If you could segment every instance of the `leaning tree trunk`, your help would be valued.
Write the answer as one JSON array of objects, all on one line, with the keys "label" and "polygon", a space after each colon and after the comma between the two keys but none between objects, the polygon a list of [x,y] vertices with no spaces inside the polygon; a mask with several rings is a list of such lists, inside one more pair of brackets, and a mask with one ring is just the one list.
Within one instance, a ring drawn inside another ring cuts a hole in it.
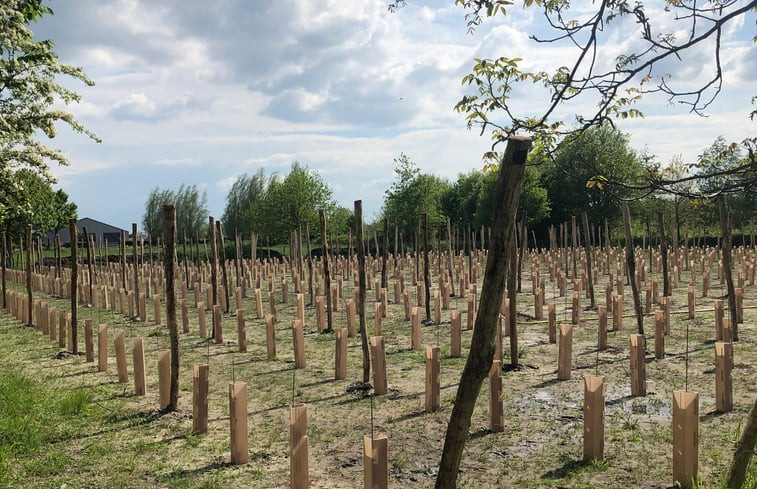
[{"label": "leaning tree trunk", "polygon": [[175,274],[176,226],[176,210],[174,205],[163,205],[164,223],[163,228],[164,240],[163,259],[166,293],[167,326],[169,330],[171,358],[169,403],[164,410],[168,412],[177,410],[179,390],[179,342],[176,309]]},{"label": "leaning tree trunk", "polygon": [[731,225],[729,213],[723,194],[718,196],[718,203],[720,218],[722,255],[723,271],[726,281],[728,297],[728,304],[731,321],[732,335],[734,341],[739,341],[735,293],[732,274],[732,261],[731,250],[732,246]]},{"label": "leaning tree trunk", "polygon": [[503,296],[508,265],[508,253],[512,248],[515,220],[527,156],[531,143],[529,138],[511,137],[508,141],[497,178],[492,223],[492,236],[480,298],[479,307],[469,353],[463,370],[446,433],[445,442],[435,486],[438,489],[451,489],[455,487],[465,442],[468,437],[472,414],[482,383],[491,368],[495,347],[495,333],[501,301]]},{"label": "leaning tree trunk", "polygon": [[729,489],[740,489],[744,484],[748,467],[757,443],[757,398],[756,398],[745,427],[740,437],[728,475],[726,486]]},{"label": "leaning tree trunk", "polygon": [[356,229],[358,267],[358,288],[357,303],[361,340],[363,363],[363,382],[367,383],[370,379],[370,360],[366,327],[365,303],[366,297],[365,255],[362,212],[362,201],[358,200],[354,202],[354,208]]}]

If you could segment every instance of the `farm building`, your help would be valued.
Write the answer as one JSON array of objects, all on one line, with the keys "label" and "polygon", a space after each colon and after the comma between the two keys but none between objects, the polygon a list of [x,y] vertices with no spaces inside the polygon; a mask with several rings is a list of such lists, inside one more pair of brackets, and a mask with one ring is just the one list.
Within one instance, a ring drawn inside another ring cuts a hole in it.
[{"label": "farm building", "polygon": [[[94,235],[95,244],[101,245],[106,242],[114,244],[119,242],[122,231],[127,232],[127,239],[131,236],[128,231],[94,219],[88,218],[82,218],[77,221],[77,228],[79,235],[83,235],[85,227],[89,235]],[[69,234],[69,230],[67,227],[58,231],[61,244],[68,244],[70,240]],[[48,245],[53,243],[55,232],[52,231],[47,234],[45,238]]]}]

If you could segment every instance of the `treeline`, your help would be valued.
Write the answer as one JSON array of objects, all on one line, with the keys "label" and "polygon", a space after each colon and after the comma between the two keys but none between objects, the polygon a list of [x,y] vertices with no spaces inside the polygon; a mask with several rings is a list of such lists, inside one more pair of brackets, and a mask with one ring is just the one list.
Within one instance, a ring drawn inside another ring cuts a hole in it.
[{"label": "treeline", "polygon": [[[718,211],[713,196],[724,190],[732,215],[734,230],[749,233],[749,227],[757,212],[757,194],[752,189],[753,182],[740,174],[728,175],[728,169],[742,166],[747,158],[739,146],[719,138],[692,164],[685,164],[678,156],[663,167],[653,156],[631,149],[627,136],[609,124],[586,130],[578,139],[560,144],[551,156],[537,144],[529,155],[519,208],[519,217],[542,246],[547,244],[549,226],[559,226],[586,211],[590,223],[615,229],[621,220],[621,201],[630,201],[635,236],[657,235],[658,213],[662,213],[668,236],[717,236]],[[459,174],[453,182],[423,171],[404,153],[394,160],[395,178],[385,193],[381,211],[366,227],[366,236],[383,233],[384,218],[389,223],[390,247],[400,241],[408,248],[413,248],[421,214],[426,214],[431,239],[446,239],[448,220],[460,245],[474,232],[489,226],[494,205],[494,187],[497,175],[496,164]],[[267,175],[262,168],[253,174],[240,175],[230,189],[221,221],[228,237],[238,233],[245,239],[253,232],[270,244],[287,244],[294,229],[320,240],[318,210],[325,209],[330,237],[346,244],[348,233],[355,231],[353,210],[338,205],[333,199],[332,189],[317,172],[295,161],[286,176]],[[186,230],[191,239],[204,235],[208,215],[204,197],[193,187],[181,186],[176,193],[155,188],[148,197],[143,223],[145,231],[152,236],[161,236],[159,210],[163,203],[176,203],[177,209],[179,236]],[[678,182],[664,190],[652,191],[650,181],[655,178]],[[720,176],[703,179],[695,177],[711,174]],[[499,154],[488,154],[494,162]],[[739,177],[744,187],[739,189]]]}]

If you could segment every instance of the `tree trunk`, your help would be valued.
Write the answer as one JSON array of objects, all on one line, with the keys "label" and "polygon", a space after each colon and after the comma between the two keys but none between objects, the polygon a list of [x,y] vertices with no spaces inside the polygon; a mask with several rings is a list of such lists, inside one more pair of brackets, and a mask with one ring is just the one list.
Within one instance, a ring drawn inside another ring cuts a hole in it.
[{"label": "tree trunk", "polygon": [[72,349],[71,353],[78,354],[77,300],[78,290],[77,292],[78,278],[77,248],[78,242],[76,222],[78,221],[74,218],[69,219],[69,220],[69,228],[71,268],[70,289],[71,311],[71,337]]},{"label": "tree trunk", "polygon": [[388,237],[388,219],[384,217],[383,222],[383,237],[382,241],[383,245],[383,249],[381,254],[382,258],[381,283],[381,288],[387,288],[387,271]]},{"label": "tree trunk", "polygon": [[644,335],[643,314],[643,309],[640,297],[639,285],[636,280],[635,267],[635,261],[633,243],[633,239],[631,231],[631,217],[629,207],[627,202],[622,202],[622,210],[624,222],[624,229],[626,241],[626,261],[628,272],[629,281],[631,286],[634,303],[634,308],[637,321],[637,330],[638,334]]},{"label": "tree trunk", "polygon": [[592,263],[593,259],[592,254],[592,246],[590,242],[590,231],[587,214],[583,211],[582,216],[582,221],[584,236],[584,244],[586,256],[586,264],[588,281],[587,285],[590,297],[590,306],[593,310],[596,305],[594,292]]},{"label": "tree trunk", "polygon": [[453,273],[454,268],[453,265],[453,239],[451,229],[451,224],[450,219],[451,218],[447,217],[447,250],[448,252],[447,269],[449,277],[451,290],[450,288],[451,296],[455,296],[455,281]]},{"label": "tree trunk", "polygon": [[221,221],[216,221],[216,236],[219,242],[220,248],[220,253],[219,260],[221,265],[225,302],[225,312],[228,313],[230,309],[230,302],[229,279],[226,263],[225,242],[222,224]]},{"label": "tree trunk", "polygon": [[446,434],[444,446],[435,487],[439,489],[451,489],[455,488],[463,450],[470,426],[472,413],[483,381],[487,376],[491,367],[494,354],[495,330],[505,286],[505,279],[508,266],[508,252],[511,248],[515,230],[515,214],[517,210],[526,160],[531,143],[530,139],[521,137],[510,137],[501,163],[496,185],[492,224],[493,235],[487,260],[480,300],[469,353],[461,377]]},{"label": "tree trunk", "polygon": [[664,224],[664,219],[662,213],[658,212],[658,221],[660,245],[661,251],[663,282],[663,294],[666,298],[671,295],[668,271],[668,252]]},{"label": "tree trunk", "polygon": [[731,220],[724,196],[722,194],[718,196],[718,203],[720,218],[721,236],[723,271],[726,280],[729,312],[731,321],[732,335],[734,341],[739,341],[735,293],[732,274],[732,261],[731,250],[732,246],[731,225]]},{"label": "tree trunk", "polygon": [[757,398],[756,398],[747,421],[736,448],[731,466],[728,475],[726,485],[727,489],[741,489],[745,481],[746,476],[746,472],[748,468],[757,443]]},{"label": "tree trunk", "polygon": [[430,312],[431,297],[430,296],[430,281],[431,283],[429,265],[428,249],[427,216],[426,212],[421,214],[421,219],[423,254],[424,264],[423,262],[424,272],[425,307],[426,319],[429,323],[431,319]]},{"label": "tree trunk", "polygon": [[325,212],[322,208],[319,211],[320,226],[321,230],[323,254],[322,254],[324,273],[324,286],[326,298],[327,327],[324,333],[332,333],[332,306],[331,284],[329,264],[328,244],[327,241]]},{"label": "tree trunk", "polygon": [[170,387],[169,403],[164,410],[168,412],[177,410],[179,391],[179,342],[176,312],[176,299],[174,274],[175,270],[176,232],[176,211],[174,205],[163,205],[163,212],[164,216],[163,235],[164,246],[163,253],[163,259],[166,293],[166,305],[167,323],[169,331],[171,356]]},{"label": "tree trunk", "polygon": [[366,326],[365,303],[366,297],[365,255],[363,230],[362,201],[358,200],[354,202],[354,208],[356,227],[357,250],[358,266],[358,289],[357,302],[363,361],[363,382],[370,382],[370,360],[367,335]]}]

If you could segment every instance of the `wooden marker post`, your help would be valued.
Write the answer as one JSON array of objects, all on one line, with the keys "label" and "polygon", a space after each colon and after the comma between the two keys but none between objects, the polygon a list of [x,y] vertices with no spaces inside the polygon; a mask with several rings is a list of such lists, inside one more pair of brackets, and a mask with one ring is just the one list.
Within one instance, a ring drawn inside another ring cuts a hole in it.
[{"label": "wooden marker post", "polygon": [[364,455],[363,459],[364,477],[364,489],[388,489],[388,460],[387,449],[388,441],[386,435],[379,434],[374,436],[364,435]]},{"label": "wooden marker post", "polygon": [[153,297],[153,303],[154,321],[156,325],[161,325],[162,321],[161,314],[161,310],[160,295],[156,294]]},{"label": "wooden marker post", "polygon": [[375,336],[370,338],[370,349],[373,367],[373,377],[374,395],[384,395],[388,392],[386,373],[386,367],[384,343],[384,338],[380,336]]},{"label": "wooden marker post", "polygon": [[374,305],[374,336],[381,336],[382,330],[382,303],[377,301]]},{"label": "wooden marker post", "polygon": [[347,328],[337,328],[335,331],[335,380],[342,380],[346,379],[347,365],[347,341],[348,333]]},{"label": "wooden marker post", "polygon": [[247,352],[246,341],[245,311],[243,309],[236,309],[237,326],[238,348],[238,352]]},{"label": "wooden marker post", "polygon": [[247,383],[240,381],[229,383],[229,404],[230,426],[230,442],[231,454],[230,461],[232,465],[241,465],[249,462],[248,428],[247,411],[247,403],[246,399]]},{"label": "wooden marker post", "polygon": [[198,302],[197,305],[196,310],[198,318],[198,330],[200,338],[207,338],[207,330],[206,317],[205,304],[202,302]]},{"label": "wooden marker post", "polygon": [[345,305],[347,320],[347,331],[349,337],[354,337],[356,333],[356,308],[354,299],[345,299]]},{"label": "wooden marker post", "polygon": [[583,457],[584,461],[597,460],[603,460],[604,456],[604,415],[605,403],[604,380],[604,376],[596,376],[588,375],[584,377],[584,396],[583,415],[584,419],[583,440]]},{"label": "wooden marker post", "polygon": [[472,294],[467,294],[467,319],[466,330],[472,330],[474,326],[475,318],[475,296]]},{"label": "wooden marker post", "polygon": [[145,372],[144,351],[143,338],[137,337],[133,339],[132,349],[133,359],[134,376],[135,396],[142,396],[146,394],[146,381]]},{"label": "wooden marker post", "polygon": [[548,304],[548,340],[550,344],[556,343],[556,305],[552,303],[553,304]]},{"label": "wooden marker post", "polygon": [[108,328],[106,324],[100,324],[98,327],[98,371],[103,372],[107,372],[108,360],[108,347],[107,343],[108,339]]},{"label": "wooden marker post", "polygon": [[572,324],[574,325],[578,324],[580,317],[580,291],[574,290],[572,294]]},{"label": "wooden marker post", "polygon": [[664,329],[664,312],[658,309],[655,313],[655,359],[664,359],[665,355],[665,351],[664,338],[665,334]]},{"label": "wooden marker post", "polygon": [[262,292],[260,288],[255,288],[255,292],[256,312],[259,319],[264,317],[263,315],[263,311]]},{"label": "wooden marker post", "polygon": [[290,489],[307,489],[309,485],[308,437],[307,432],[307,404],[295,403],[290,406]]},{"label": "wooden marker post", "polygon": [[222,318],[222,308],[220,304],[215,304],[213,307],[213,321],[214,341],[217,345],[223,343]]},{"label": "wooden marker post", "polygon": [[85,342],[86,362],[94,362],[94,336],[92,320],[90,319],[85,319]]},{"label": "wooden marker post", "polygon": [[158,361],[159,387],[159,401],[160,409],[164,409],[170,404],[170,354],[169,350],[160,350],[157,355]]},{"label": "wooden marker post", "polygon": [[730,342],[715,342],[715,349],[716,385],[716,409],[718,412],[725,413],[732,411],[733,407],[732,380],[731,372],[733,367],[733,344]]},{"label": "wooden marker post", "polygon": [[698,392],[682,391],[673,391],[673,411],[672,415],[673,429],[673,482],[687,489],[694,487],[694,481],[698,474],[699,409],[699,396]]},{"label": "wooden marker post", "polygon": [[125,343],[123,333],[119,331],[116,334],[114,338],[114,346],[116,355],[117,373],[119,382],[124,383],[128,383],[128,375],[125,350]]},{"label": "wooden marker post", "polygon": [[451,325],[450,352],[450,356],[456,358],[462,356],[461,347],[461,316],[459,310],[452,310],[450,314],[451,320]]},{"label": "wooden marker post", "polygon": [[193,411],[192,415],[193,421],[193,425],[192,434],[198,434],[206,433],[208,428],[208,389],[209,369],[208,365],[200,364],[202,365],[194,365],[193,370]]},{"label": "wooden marker post", "polygon": [[189,333],[189,322],[187,302],[185,298],[180,301],[181,314],[182,326],[182,332],[186,334]]},{"label": "wooden marker post", "polygon": [[434,324],[441,324],[441,298],[440,291],[436,290],[433,294],[434,310]]},{"label": "wooden marker post", "polygon": [[558,380],[567,380],[571,379],[572,355],[572,325],[568,324],[561,324],[560,327],[559,343],[558,348],[558,371],[557,376]]},{"label": "wooden marker post", "polygon": [[694,294],[695,294],[693,286],[688,286],[687,296],[688,300],[688,319],[690,320],[695,318],[695,298]]},{"label": "wooden marker post", "polygon": [[642,397],[646,395],[646,388],[645,365],[644,359],[646,347],[644,335],[638,334],[630,334],[630,357],[631,379],[631,395],[635,397]]},{"label": "wooden marker post", "polygon": [[719,299],[714,301],[715,333],[716,341],[723,341],[723,324],[724,314],[723,301]]},{"label": "wooden marker post", "polygon": [[302,369],[306,367],[306,361],[304,345],[304,327],[303,322],[299,319],[297,319],[292,322],[293,345],[295,365],[295,369]]},{"label": "wooden marker post", "polygon": [[275,324],[275,317],[271,314],[267,314],[265,319],[266,325],[266,336],[267,358],[269,360],[276,360],[276,347]]},{"label": "wooden marker post", "polygon": [[489,411],[490,431],[495,432],[502,432],[504,429],[504,419],[502,401],[502,397],[501,360],[495,359],[492,364],[489,375]]},{"label": "wooden marker post", "polygon": [[605,306],[598,306],[598,350],[603,351],[607,350],[607,310]]},{"label": "wooden marker post", "polygon": [[421,350],[421,341],[422,335],[420,323],[420,317],[421,307],[413,307],[411,314],[411,350]]},{"label": "wooden marker post", "polygon": [[426,360],[425,364],[426,368],[425,385],[425,411],[430,412],[437,411],[440,407],[440,350],[438,346],[426,346]]}]

